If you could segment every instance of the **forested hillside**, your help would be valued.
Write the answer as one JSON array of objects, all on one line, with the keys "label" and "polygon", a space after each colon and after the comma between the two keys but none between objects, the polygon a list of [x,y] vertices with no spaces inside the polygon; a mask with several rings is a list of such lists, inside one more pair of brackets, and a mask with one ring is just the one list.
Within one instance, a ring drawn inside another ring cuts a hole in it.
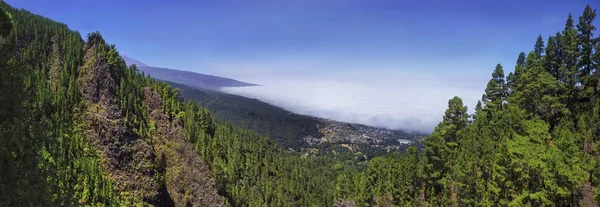
[{"label": "forested hillside", "polygon": [[569,13],[564,27],[554,35],[547,38],[538,37],[531,52],[518,54],[515,70],[505,77],[504,68],[499,63],[494,69],[481,101],[477,103],[474,114],[467,114],[467,108],[459,97],[450,100],[442,121],[427,139],[423,151],[410,150],[407,154],[372,160],[366,170],[354,175],[346,174],[340,175],[338,195],[359,205],[489,206],[597,206],[600,198],[600,162],[599,158],[600,124],[600,48],[599,39],[594,36],[596,11],[587,5],[576,23],[574,17]]},{"label": "forested hillside", "polygon": [[[113,45],[106,44],[99,33],[91,33],[84,42],[77,32],[69,30],[66,26],[21,10],[16,10],[2,3],[2,25],[3,31],[1,83],[3,87],[0,112],[3,118],[0,132],[2,138],[0,162],[2,173],[0,184],[0,206],[37,205],[52,206],[93,205],[100,204],[123,205],[223,205],[224,201],[217,193],[216,185],[206,165],[195,152],[178,121],[169,109],[174,103],[168,99],[169,88],[164,84],[145,78],[137,73],[135,68],[127,68]],[[146,95],[160,92],[164,98]]]},{"label": "forested hillside", "polygon": [[281,108],[257,100],[223,92],[194,88],[186,85],[170,82],[171,86],[181,89],[181,95],[187,100],[192,100],[201,106],[211,111],[213,115],[223,121],[252,130],[263,135],[268,136],[285,147],[293,148],[307,146],[302,138],[307,136],[320,137],[321,135],[317,127],[319,122],[311,117],[299,115],[293,116],[287,111]]},{"label": "forested hillside", "polygon": [[208,110],[179,97],[180,90],[141,74],[135,66],[127,66],[113,45],[107,44],[98,32],[88,34],[85,39],[65,25],[0,2],[0,150],[0,206],[246,206],[597,206],[600,198],[600,99],[600,40],[594,36],[596,11],[587,6],[577,22],[570,14],[563,29],[545,40],[540,36],[529,54],[519,53],[515,70],[506,76],[501,65],[497,65],[474,114],[468,114],[465,104],[457,97],[450,100],[442,121],[426,140],[424,149],[412,147],[403,153],[397,153],[363,162],[289,152],[267,138],[225,123],[215,122]]},{"label": "forested hillside", "polygon": [[168,82],[172,86],[181,90],[181,97],[194,102],[207,109],[220,121],[232,124],[236,126],[251,130],[261,135],[267,136],[286,149],[290,148],[296,151],[319,148],[326,151],[333,146],[354,145],[361,149],[354,150],[370,157],[376,154],[384,154],[391,149],[395,150],[408,147],[397,140],[402,139],[409,141],[419,142],[423,134],[409,132],[401,130],[391,130],[357,124],[346,123],[304,115],[295,114],[284,109],[258,100],[224,92],[205,89],[194,88],[186,85]]},{"label": "forested hillside", "polygon": [[302,158],[297,154],[287,152],[265,137],[224,124],[216,124],[207,110],[180,99],[178,89],[140,74],[135,66],[127,67],[114,46],[107,44],[99,33],[88,34],[85,42],[78,33],[69,29],[66,25],[0,3],[1,52],[0,73],[0,122],[0,206],[28,206],[32,205],[53,206],[126,206],[149,205],[172,206],[260,206],[264,205],[297,206],[332,205],[336,172],[343,165],[336,165],[331,158],[308,157]]}]

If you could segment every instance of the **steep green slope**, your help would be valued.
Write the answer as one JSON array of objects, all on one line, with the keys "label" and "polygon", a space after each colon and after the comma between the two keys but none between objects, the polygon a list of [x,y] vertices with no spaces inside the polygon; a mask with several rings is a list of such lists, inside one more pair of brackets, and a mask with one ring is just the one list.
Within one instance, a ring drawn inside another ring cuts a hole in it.
[{"label": "steep green slope", "polygon": [[[0,137],[2,137],[0,163],[2,170],[0,178],[1,204],[6,206],[21,205],[30,205],[50,202],[65,205],[69,205],[80,202],[120,202],[112,190],[113,182],[100,169],[97,154],[87,152],[91,145],[83,140],[83,134],[80,127],[73,122],[80,117],[71,110],[79,102],[74,80],[67,77],[76,77],[77,66],[81,63],[83,42],[78,34],[69,30],[65,25],[56,23],[48,19],[33,15],[29,12],[15,10],[2,3],[1,7],[9,13],[1,12],[2,22],[9,20],[15,28],[2,35],[2,59],[0,72],[2,96],[0,103],[1,124]],[[59,39],[66,44],[56,44]],[[59,58],[67,54],[69,58]],[[64,64],[57,66],[58,60]],[[89,195],[93,192],[94,196]]]},{"label": "steep green slope", "polygon": [[386,150],[407,147],[398,142],[399,139],[417,142],[424,135],[417,133],[412,133],[401,130],[390,130],[357,124],[353,124],[340,122],[292,113],[279,107],[268,104],[259,100],[212,90],[194,88],[189,86],[168,82],[174,87],[181,89],[181,96],[187,100],[192,100],[202,107],[206,108],[219,120],[244,128],[249,129],[259,134],[267,136],[285,148],[291,148],[297,150],[305,148],[319,148],[323,145],[338,145],[347,144],[358,145],[362,148],[372,148],[359,151],[380,151],[384,154]]},{"label": "steep green slope", "polygon": [[228,204],[238,206],[260,206],[264,205],[297,206],[331,205],[335,178],[334,161],[327,158],[301,158],[296,154],[287,152],[263,137],[223,124],[215,124],[207,110],[190,103],[184,104],[179,97],[179,91],[166,84],[140,75],[135,67],[127,67],[113,45],[106,44],[99,33],[91,33],[84,42],[77,32],[70,30],[64,25],[22,10],[16,10],[1,2],[2,33],[0,83],[2,87],[0,102],[1,125],[0,166],[0,206],[27,206],[31,205],[54,206],[125,206],[150,205],[173,206],[218,206]]},{"label": "steep green slope", "polygon": [[[4,206],[35,205],[53,206],[98,205],[181,205],[223,205],[224,201],[217,193],[217,189],[208,169],[189,143],[181,125],[173,120],[155,120],[155,116],[165,115],[163,110],[145,111],[151,107],[141,100],[151,98],[144,96],[144,92],[159,87],[159,83],[141,76],[132,68],[127,68],[113,45],[107,45],[98,33],[91,33],[84,42],[78,33],[69,29],[64,25],[22,10],[15,10],[2,2],[2,21],[11,20],[14,29],[3,30],[1,83],[3,87],[0,109],[3,118],[0,132],[3,138],[1,159],[2,170],[0,178],[0,204]],[[173,125],[168,129],[150,128],[162,124]],[[168,139],[161,133],[168,133],[170,137]]]},{"label": "steep green slope", "polygon": [[306,146],[306,142],[302,138],[306,136],[320,137],[322,136],[317,126],[320,122],[316,119],[312,117],[300,115],[292,115],[287,111],[281,108],[267,104],[258,100],[216,91],[199,89],[176,83],[170,83],[173,87],[180,88],[182,97],[188,100],[193,100],[198,104],[210,110],[219,119],[254,131],[260,134],[270,137],[283,146],[293,148]]}]

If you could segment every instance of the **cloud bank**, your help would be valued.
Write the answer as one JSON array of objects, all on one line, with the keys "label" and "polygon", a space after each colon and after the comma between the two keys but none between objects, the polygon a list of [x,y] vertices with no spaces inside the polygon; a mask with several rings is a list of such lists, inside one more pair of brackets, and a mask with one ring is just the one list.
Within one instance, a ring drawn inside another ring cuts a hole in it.
[{"label": "cloud bank", "polygon": [[455,96],[461,97],[471,110],[481,96],[483,90],[481,81],[475,84],[471,81],[460,77],[434,76],[429,77],[423,76],[418,77],[410,74],[399,75],[399,74],[392,75],[384,73],[375,74],[371,73],[364,73],[360,74],[348,74],[324,77],[292,76],[266,77],[256,77],[251,81],[263,85],[256,87],[224,88],[223,91],[230,93],[258,99],[296,113],[347,122],[356,123],[392,129],[401,129],[422,132],[431,132],[441,120],[449,99]]}]

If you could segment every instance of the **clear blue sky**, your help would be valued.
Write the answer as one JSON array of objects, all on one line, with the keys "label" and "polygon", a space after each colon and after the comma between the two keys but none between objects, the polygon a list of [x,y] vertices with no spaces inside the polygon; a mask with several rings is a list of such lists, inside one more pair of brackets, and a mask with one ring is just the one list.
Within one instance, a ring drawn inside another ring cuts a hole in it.
[{"label": "clear blue sky", "polygon": [[545,38],[563,27],[567,14],[571,11],[577,19],[587,2],[599,9],[599,2],[591,0],[567,0],[563,1],[541,0],[475,0],[459,1],[433,0],[413,1],[387,0],[244,0],[194,1],[134,0],[130,1],[114,0],[90,1],[72,0],[6,0],[10,4],[65,23],[84,34],[98,30],[124,54],[152,65],[196,71],[207,71],[216,70],[222,65],[235,65],[253,64],[263,69],[271,66],[275,70],[301,64],[306,71],[330,71],[364,68],[370,69],[421,66],[430,71],[445,70],[490,73],[497,62],[503,63],[510,70],[513,66],[518,52],[530,50],[538,34],[542,34]]}]

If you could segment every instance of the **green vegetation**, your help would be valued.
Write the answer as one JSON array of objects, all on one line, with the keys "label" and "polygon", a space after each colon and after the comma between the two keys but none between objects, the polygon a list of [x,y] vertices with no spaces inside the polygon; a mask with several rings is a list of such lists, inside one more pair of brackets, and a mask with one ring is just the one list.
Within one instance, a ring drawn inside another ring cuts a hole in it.
[{"label": "green vegetation", "polygon": [[[1,27],[0,64],[0,138],[0,206],[76,206],[80,205],[91,206],[101,205],[120,206],[145,205],[218,205],[224,202],[216,193],[215,185],[204,164],[185,140],[172,140],[167,144],[182,146],[176,147],[161,143],[158,130],[152,130],[152,118],[146,109],[144,88],[160,88],[160,83],[137,73],[135,67],[127,68],[113,45],[106,44],[99,33],[91,33],[85,42],[77,32],[69,30],[67,26],[22,10],[17,10],[0,1],[0,23]],[[178,177],[189,178],[185,184],[179,183]],[[202,200],[185,198],[203,195]],[[166,150],[170,152],[168,158],[161,159]],[[171,100],[166,106],[178,103]],[[178,158],[177,162],[168,162],[174,158]],[[195,156],[185,156],[188,151]],[[172,122],[160,120],[162,124]],[[179,138],[185,137],[183,132]]]},{"label": "green vegetation", "polygon": [[84,43],[78,33],[68,30],[67,26],[32,14],[24,10],[17,11],[1,3],[0,22],[2,22],[0,66],[0,118],[0,154],[0,196],[0,205],[5,206],[29,205],[52,202],[58,205],[72,205],[78,203],[121,203],[112,189],[114,184],[100,169],[97,155],[90,148],[90,144],[84,141],[84,136],[81,125],[73,120],[79,120],[81,115],[74,110],[80,102],[74,78],[77,74],[77,66],[81,63],[82,51]]},{"label": "green vegetation", "polygon": [[357,205],[389,205],[418,206],[422,205],[445,206],[597,206],[600,199],[599,180],[600,165],[598,153],[600,149],[600,101],[598,97],[600,93],[600,45],[593,35],[595,28],[592,23],[597,14],[588,4],[575,29],[573,20],[570,14],[564,30],[548,38],[546,46],[540,35],[528,56],[522,53],[518,56],[516,69],[505,79],[502,65],[498,64],[493,72],[482,99],[477,105],[475,114],[469,116],[460,98],[456,97],[450,100],[443,120],[426,140],[424,151],[409,150],[405,155],[371,160],[366,170],[352,176],[342,175],[338,185],[344,184],[344,189],[337,191],[344,200],[355,201]]},{"label": "green vegetation", "polygon": [[[282,147],[287,149],[334,157],[343,160],[362,160],[389,153],[405,150],[410,145],[400,145],[397,139],[404,139],[413,141],[417,144],[422,144],[418,139],[424,135],[397,130],[389,130],[355,124],[351,124],[291,113],[281,108],[263,102],[259,100],[211,90],[194,88],[186,85],[168,82],[173,87],[180,89],[182,99],[193,101],[200,106],[209,110],[217,122],[231,124],[238,127],[250,130],[260,135],[266,136]],[[341,145],[352,145],[353,150],[349,150]],[[326,139],[328,142],[319,142]],[[312,141],[306,141],[310,137]]]},{"label": "green vegetation", "polygon": [[0,158],[0,206],[141,206],[146,205],[179,206],[332,206],[336,205],[381,206],[595,206],[600,198],[600,98],[600,43],[593,34],[596,12],[587,5],[576,26],[570,14],[564,29],[545,41],[539,37],[532,52],[519,54],[515,71],[505,78],[502,65],[497,65],[481,101],[477,105],[475,114],[469,114],[460,97],[451,99],[441,122],[426,140],[424,149],[412,147],[402,153],[393,153],[362,162],[351,159],[337,159],[330,156],[314,156],[288,151],[268,138],[225,123],[215,122],[211,114],[191,101],[182,102],[179,89],[140,74],[135,66],[127,67],[114,46],[106,44],[99,33],[89,34],[86,40],[63,24],[0,3]]},{"label": "green vegetation", "polygon": [[170,83],[173,87],[180,88],[182,97],[188,100],[193,100],[199,105],[211,111],[218,120],[251,130],[261,135],[268,136],[285,148],[294,148],[307,147],[306,143],[302,138],[306,136],[320,137],[322,136],[317,127],[318,124],[323,124],[313,117],[293,114],[281,108],[267,104],[258,100],[230,94],[215,91],[196,89],[188,86],[175,83]]}]

